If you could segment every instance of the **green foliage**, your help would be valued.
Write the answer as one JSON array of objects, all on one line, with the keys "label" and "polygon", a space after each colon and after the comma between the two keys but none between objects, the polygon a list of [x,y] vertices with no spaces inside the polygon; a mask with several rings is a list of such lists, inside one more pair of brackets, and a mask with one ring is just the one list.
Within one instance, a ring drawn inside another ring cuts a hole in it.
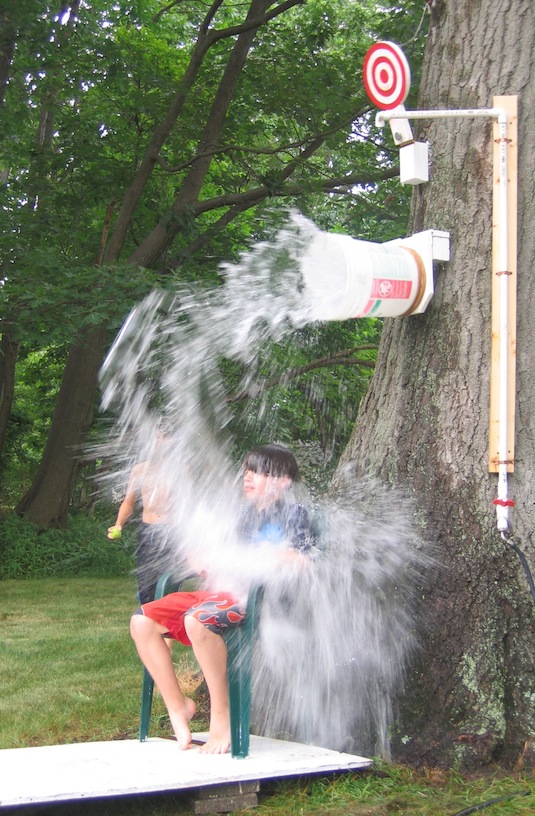
[{"label": "green foliage", "polygon": [[[394,180],[397,151],[375,127],[362,82],[362,59],[377,35],[408,44],[413,76],[418,77],[426,20],[415,40],[423,9],[417,0],[377,5],[369,0],[307,0],[261,25],[242,69],[233,75],[228,60],[237,38],[226,31],[242,24],[247,6],[233,0],[214,5],[208,36],[215,38],[194,64],[208,7],[191,1],[163,4],[155,0],[100,0],[58,13],[56,5],[22,0],[1,13],[7,45],[14,45],[12,63],[8,61],[0,129],[0,330],[23,345],[17,373],[16,399],[3,456],[3,501],[12,504],[27,488],[42,452],[61,372],[50,359],[65,359],[67,347],[85,329],[105,325],[112,337],[134,304],[151,289],[196,281],[218,286],[221,261],[234,260],[250,241],[267,238],[286,222],[288,207],[297,207],[323,228],[381,242],[404,234],[410,191]],[[270,397],[252,402],[245,412],[246,425],[256,410],[269,420],[265,431],[316,446],[329,461],[340,451],[368,379],[369,369],[336,365],[272,389]],[[344,326],[328,330],[312,329],[320,356],[361,344]],[[136,185],[136,203],[126,219],[126,231],[109,258],[106,254]],[[297,338],[293,366],[309,364],[313,353],[309,339]],[[166,134],[152,158],[146,178],[139,175],[152,138],[164,130]],[[281,349],[268,352],[279,377],[284,363]],[[31,355],[42,356],[40,369]]]},{"label": "green foliage", "polygon": [[134,567],[132,538],[128,532],[119,542],[109,540],[106,535],[109,520],[98,519],[85,512],[72,517],[66,530],[50,529],[42,532],[34,525],[11,514],[0,520],[0,579],[78,576],[116,576],[127,575]]},{"label": "green foliage", "polygon": [[240,445],[240,455],[259,440],[277,440],[298,450],[304,476],[311,487],[324,488],[334,467],[349,438],[361,399],[365,392],[374,368],[382,321],[373,318],[326,324],[315,324],[295,332],[283,343],[266,343],[258,356],[260,362],[246,393],[239,393],[238,386],[241,372],[239,367],[226,361],[223,369],[234,419],[229,428]]},{"label": "green foliage", "polygon": [[[58,19],[55,5],[19,3],[5,16],[16,47],[0,125],[0,166],[8,178],[0,193],[5,228],[0,235],[0,262],[4,282],[0,290],[3,318],[11,321],[14,336],[44,340],[69,338],[87,323],[117,325],[133,303],[155,284],[161,285],[181,265],[180,278],[214,270],[214,261],[231,257],[251,234],[251,219],[245,212],[263,200],[246,195],[264,184],[270,197],[284,196],[316,216],[329,178],[348,179],[348,185],[337,182],[335,199],[344,200],[353,216],[337,219],[337,227],[368,238],[369,228],[354,228],[361,214],[399,211],[379,200],[369,203],[378,188],[380,172],[390,161],[369,135],[368,105],[361,82],[361,62],[373,31],[388,24],[405,35],[418,14],[415,2],[401,16],[397,8],[379,13],[371,2],[316,0],[291,8],[260,29],[227,111],[200,192],[167,223],[176,234],[174,249],[151,274],[139,267],[101,266],[103,245],[115,225],[121,201],[135,176],[149,141],[165,117],[174,94],[183,86],[184,103],[145,185],[125,238],[123,257],[128,258],[163,218],[187,184],[199,150],[199,141],[235,38],[224,37],[207,51],[192,85],[185,77],[205,9],[193,3],[173,4],[164,9],[156,2],[125,4],[101,0]],[[218,10],[212,25],[217,32],[243,21],[243,6],[226,0]],[[228,196],[234,196],[239,208],[225,224],[225,235],[219,222],[232,205]],[[371,179],[364,189],[357,176]]]}]

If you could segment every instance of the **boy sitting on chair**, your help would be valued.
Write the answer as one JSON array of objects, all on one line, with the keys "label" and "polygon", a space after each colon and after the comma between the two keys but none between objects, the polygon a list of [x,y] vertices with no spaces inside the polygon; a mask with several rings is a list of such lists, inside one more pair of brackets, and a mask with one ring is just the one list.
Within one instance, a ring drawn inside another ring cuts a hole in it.
[{"label": "boy sitting on chair", "polygon": [[[195,712],[195,703],[182,693],[177,680],[171,654],[163,638],[170,637],[192,647],[205,679],[210,697],[210,723],[208,741],[199,749],[205,753],[215,754],[226,753],[230,748],[230,721],[227,676],[227,651],[223,631],[242,623],[246,614],[244,604],[227,592],[204,590],[189,592],[176,592],[143,605],[131,618],[131,634],[140,657],[162,695],[178,745],[183,751],[191,746],[189,723]],[[243,490],[247,505],[239,524],[239,533],[244,542],[252,545],[267,544],[276,548],[277,558],[286,563],[298,562],[315,543],[307,509],[302,505],[288,501],[288,487],[299,478],[299,468],[294,455],[283,446],[271,444],[256,447],[246,456],[244,464]]]}]

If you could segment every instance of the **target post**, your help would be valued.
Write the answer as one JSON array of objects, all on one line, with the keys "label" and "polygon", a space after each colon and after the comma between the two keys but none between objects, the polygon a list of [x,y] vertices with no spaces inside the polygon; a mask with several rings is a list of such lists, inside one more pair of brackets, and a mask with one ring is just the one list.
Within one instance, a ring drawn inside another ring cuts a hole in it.
[{"label": "target post", "polygon": [[[493,154],[493,236],[492,257],[493,263],[492,298],[491,365],[491,393],[489,435],[489,472],[498,472],[498,495],[495,500],[498,531],[504,536],[509,527],[508,510],[515,502],[508,497],[507,473],[514,471],[514,441],[516,337],[516,271],[517,183],[517,96],[494,97],[494,108],[402,111],[407,119],[489,118],[493,120],[494,149]],[[376,52],[387,54],[382,42],[368,50],[364,64],[364,84],[370,99],[381,109],[376,116],[376,125],[381,127],[399,116],[390,103],[399,92],[387,69],[382,70]],[[414,142],[402,147],[400,153],[406,151],[410,167],[403,170],[400,179],[403,183],[418,183],[428,180],[424,150],[421,157],[415,152],[418,144]]]},{"label": "target post", "polygon": [[411,76],[409,63],[400,47],[395,43],[388,41],[381,41],[371,46],[366,54],[363,65],[363,80],[366,92],[372,103],[381,109],[399,113],[399,117],[392,117],[389,122],[395,146],[399,146],[413,142],[412,130],[408,119],[404,115],[405,111],[404,102],[410,90]]}]

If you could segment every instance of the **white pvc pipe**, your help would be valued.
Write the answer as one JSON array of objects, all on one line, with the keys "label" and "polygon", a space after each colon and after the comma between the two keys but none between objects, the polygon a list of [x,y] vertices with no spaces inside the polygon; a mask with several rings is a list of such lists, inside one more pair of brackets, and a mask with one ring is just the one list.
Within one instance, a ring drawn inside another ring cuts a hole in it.
[{"label": "white pvc pipe", "polygon": [[376,115],[376,126],[382,127],[392,119],[402,119],[406,118],[415,119],[454,118],[493,118],[498,119],[502,116],[506,116],[505,110],[499,108],[481,109],[451,110],[405,111],[401,111],[397,109],[379,111]]},{"label": "white pvc pipe", "polygon": [[381,128],[392,119],[477,118],[497,118],[499,129],[499,212],[500,224],[499,271],[500,278],[499,293],[500,307],[499,324],[500,328],[499,403],[498,466],[498,494],[496,502],[497,522],[498,530],[503,533],[508,529],[508,510],[510,505],[507,480],[509,451],[508,444],[508,402],[509,380],[508,354],[509,336],[508,313],[509,309],[508,286],[508,256],[509,252],[508,239],[509,216],[508,211],[507,144],[507,111],[501,108],[482,109],[414,111],[402,111],[394,109],[389,111],[379,111],[376,115],[376,125]]}]

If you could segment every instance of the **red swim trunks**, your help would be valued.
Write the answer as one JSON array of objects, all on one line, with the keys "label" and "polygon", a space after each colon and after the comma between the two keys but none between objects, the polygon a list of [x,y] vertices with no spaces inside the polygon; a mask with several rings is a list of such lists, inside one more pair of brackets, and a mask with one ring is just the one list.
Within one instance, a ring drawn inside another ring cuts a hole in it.
[{"label": "red swim trunks", "polygon": [[194,617],[214,633],[222,634],[223,630],[239,625],[245,618],[246,611],[244,605],[239,603],[231,594],[203,591],[170,593],[162,598],[142,605],[141,609],[144,615],[166,627],[168,633],[174,639],[186,645],[192,645],[186,632],[184,623],[186,615]]}]

